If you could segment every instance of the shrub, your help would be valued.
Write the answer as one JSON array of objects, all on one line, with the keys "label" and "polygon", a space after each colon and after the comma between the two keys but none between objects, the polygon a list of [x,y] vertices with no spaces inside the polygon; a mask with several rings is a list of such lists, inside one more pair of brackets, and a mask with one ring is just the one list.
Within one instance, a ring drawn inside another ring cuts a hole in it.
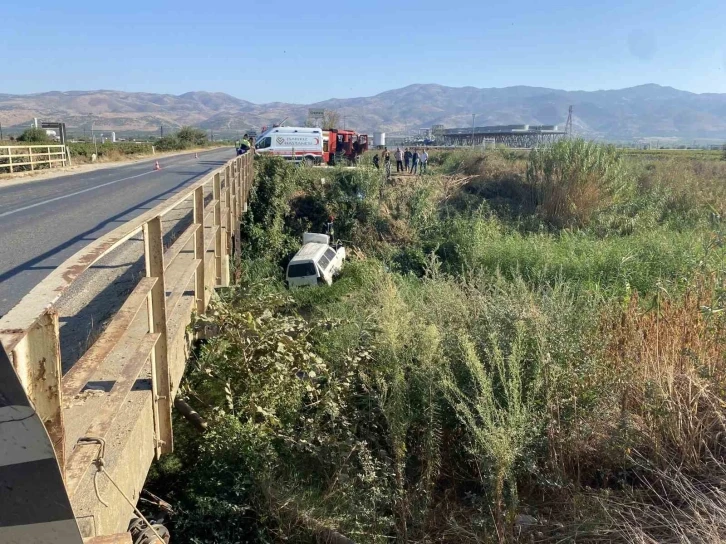
[{"label": "shrub", "polygon": [[176,135],[171,135],[160,138],[154,142],[155,149],[162,152],[182,150],[185,149],[185,143],[180,140]]},{"label": "shrub", "polygon": [[205,131],[200,129],[189,126],[182,126],[176,135],[179,140],[189,147],[206,145],[207,141],[207,136]]},{"label": "shrub", "polygon": [[536,204],[543,218],[552,224],[558,226],[582,226],[587,224],[596,212],[611,203],[615,199],[628,193],[631,186],[631,180],[620,155],[614,147],[578,139],[574,140],[561,140],[552,145],[536,148],[531,152],[527,169],[527,180],[531,184]]},{"label": "shrub", "polygon": [[32,143],[38,143],[47,142],[51,141],[46,132],[45,129],[35,128],[27,128],[21,135],[17,137],[17,141]]}]

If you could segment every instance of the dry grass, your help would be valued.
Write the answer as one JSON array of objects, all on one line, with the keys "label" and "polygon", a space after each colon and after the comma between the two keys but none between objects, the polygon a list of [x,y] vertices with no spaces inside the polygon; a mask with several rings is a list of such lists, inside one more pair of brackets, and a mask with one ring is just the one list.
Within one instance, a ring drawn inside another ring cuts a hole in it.
[{"label": "dry grass", "polygon": [[716,294],[714,285],[709,282],[695,287],[678,302],[656,295],[650,311],[643,311],[635,295],[618,322],[609,323],[611,339],[606,352],[606,360],[615,376],[627,377],[619,391],[621,412],[632,418],[642,436],[642,450],[651,450],[650,459],[665,459],[680,466],[696,469],[713,456],[720,458],[726,451],[726,406],[722,400],[726,387],[726,322],[718,316],[709,316],[703,309],[712,306]]}]

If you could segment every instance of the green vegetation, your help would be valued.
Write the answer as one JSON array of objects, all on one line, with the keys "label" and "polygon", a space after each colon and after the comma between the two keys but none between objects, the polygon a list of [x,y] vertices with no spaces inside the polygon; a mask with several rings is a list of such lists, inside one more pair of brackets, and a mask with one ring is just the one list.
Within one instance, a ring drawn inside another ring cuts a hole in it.
[{"label": "green vegetation", "polygon": [[156,149],[163,152],[168,151],[184,150],[196,147],[202,147],[209,144],[205,131],[189,126],[184,126],[175,134],[162,137],[155,142]]},{"label": "green vegetation", "polygon": [[109,142],[99,143],[95,145],[89,142],[68,143],[71,154],[73,160],[90,161],[93,154],[97,152],[97,158],[100,160],[120,160],[124,157],[132,157],[152,154],[152,144],[147,143],[121,142],[113,143]]},{"label": "green vegetation", "polygon": [[31,143],[41,143],[50,142],[51,140],[46,133],[45,129],[35,128],[27,128],[21,135],[17,137],[17,141]]},{"label": "green vegetation", "polygon": [[[199,325],[214,333],[198,347],[182,386],[182,395],[209,421],[203,436],[178,420],[174,454],[161,459],[147,485],[177,507],[172,531],[176,542],[279,542],[341,541],[341,534],[357,542],[719,542],[726,538],[726,415],[722,399],[726,388],[726,163],[685,159],[654,160],[621,155],[613,149],[570,140],[526,155],[505,150],[432,152],[428,175],[395,177],[386,187],[375,168],[317,169],[297,167],[274,158],[256,158],[256,182],[242,227],[246,239],[237,284],[223,292]],[[340,279],[329,288],[286,291],[282,270],[306,230],[320,231],[330,215],[350,257]]]}]

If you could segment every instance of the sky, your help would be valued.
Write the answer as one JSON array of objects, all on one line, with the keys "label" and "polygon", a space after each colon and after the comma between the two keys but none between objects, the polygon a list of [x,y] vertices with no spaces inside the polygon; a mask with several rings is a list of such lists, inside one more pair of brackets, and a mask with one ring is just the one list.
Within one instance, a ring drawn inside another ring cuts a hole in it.
[{"label": "sky", "polygon": [[378,0],[337,2],[273,0],[242,2],[198,2],[155,0],[119,0],[104,2],[34,0],[30,2],[7,2],[0,10],[0,50],[4,52],[0,93],[23,94],[36,92],[103,89],[179,94],[189,91],[219,91],[257,103],[275,102],[311,103],[327,99],[366,96],[416,83],[436,83],[449,86],[499,87],[526,85],[572,90],[617,89],[651,82],[693,92],[726,92],[726,37],[723,0],[624,0],[614,2],[571,0],[491,2],[484,0],[430,1]]}]

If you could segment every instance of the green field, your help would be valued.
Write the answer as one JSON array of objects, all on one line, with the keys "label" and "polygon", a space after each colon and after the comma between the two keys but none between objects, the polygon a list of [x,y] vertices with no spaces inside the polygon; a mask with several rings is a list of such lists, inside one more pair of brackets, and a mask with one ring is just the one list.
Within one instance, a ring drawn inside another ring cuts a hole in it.
[{"label": "green field", "polygon": [[[245,242],[236,285],[224,291],[205,322],[216,334],[198,346],[182,385],[182,395],[210,424],[202,436],[182,420],[176,422],[175,452],[155,466],[147,487],[173,504],[178,513],[172,520],[175,542],[308,542],[345,536],[356,542],[719,542],[726,538],[726,288],[726,163],[695,153],[626,153],[579,140],[525,154],[502,151],[434,151],[426,176],[395,176],[389,184],[367,163],[357,169],[299,168],[275,158],[256,158],[256,182],[242,227]],[[344,240],[350,256],[340,278],[330,287],[287,291],[283,270],[305,231],[320,231],[330,215],[335,217],[335,237]]]}]

